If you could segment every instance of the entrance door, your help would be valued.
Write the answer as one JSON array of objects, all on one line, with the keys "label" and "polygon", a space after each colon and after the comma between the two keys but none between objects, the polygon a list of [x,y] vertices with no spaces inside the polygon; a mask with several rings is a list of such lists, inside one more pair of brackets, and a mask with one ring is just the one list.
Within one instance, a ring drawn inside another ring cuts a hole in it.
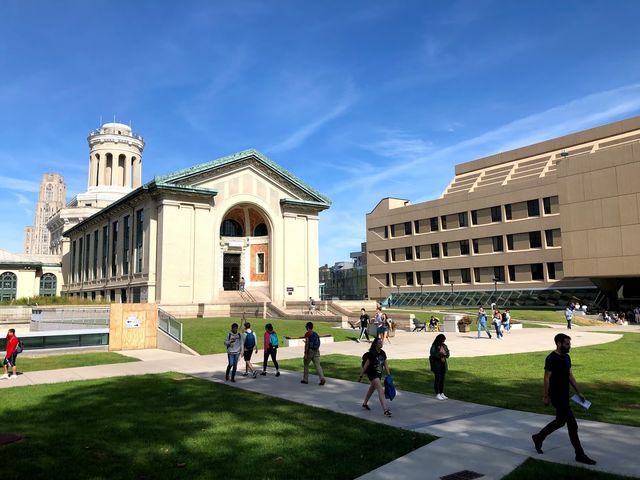
[{"label": "entrance door", "polygon": [[223,257],[223,290],[239,290],[240,270],[240,254],[229,254],[225,253]]}]

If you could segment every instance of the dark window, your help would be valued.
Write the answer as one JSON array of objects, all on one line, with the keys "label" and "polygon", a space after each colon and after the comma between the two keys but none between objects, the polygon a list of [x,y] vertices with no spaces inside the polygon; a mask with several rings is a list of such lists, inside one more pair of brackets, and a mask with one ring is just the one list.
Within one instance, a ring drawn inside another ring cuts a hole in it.
[{"label": "dark window", "polygon": [[123,220],[123,275],[129,275],[129,263],[130,241],[130,216],[126,215]]},{"label": "dark window", "polygon": [[108,259],[109,237],[109,229],[108,225],[103,227],[102,238],[102,278],[106,278],[108,273],[107,271]]},{"label": "dark window", "polygon": [[513,250],[514,248],[513,236],[514,235],[511,234],[507,235],[507,244],[508,250]]},{"label": "dark window", "polygon": [[396,232],[395,225],[391,225],[390,229],[391,233],[391,237],[395,237],[396,236]]},{"label": "dark window", "polygon": [[441,283],[440,276],[440,272],[439,270],[435,270],[433,271],[432,272],[432,278],[433,284],[439,284]]},{"label": "dark window", "polygon": [[236,221],[231,219],[226,219],[228,220],[224,220],[220,228],[220,235],[230,237],[243,237],[243,230],[240,224]]},{"label": "dark window", "polygon": [[474,254],[478,254],[479,250],[479,244],[478,239],[473,239],[472,242],[473,248],[473,252]]},{"label": "dark window", "polygon": [[556,279],[556,268],[555,263],[551,262],[553,263],[547,263],[547,265],[548,275],[549,279]]},{"label": "dark window", "polygon": [[533,199],[535,200],[531,200],[527,201],[527,204],[528,216],[531,217],[539,216],[540,214],[539,203],[538,199]]},{"label": "dark window", "polygon": [[75,240],[72,242],[71,255],[71,276],[72,282],[75,282],[76,278],[75,279],[76,269],[76,246],[77,244]]},{"label": "dark window", "polygon": [[421,246],[415,246],[415,258],[417,259],[421,259]]},{"label": "dark window", "polygon": [[115,302],[116,295],[115,294],[115,290],[113,289],[111,290],[110,291],[110,300],[112,303]]},{"label": "dark window", "polygon": [[469,268],[465,268],[461,269],[461,275],[462,283],[470,283],[471,281],[471,272]]},{"label": "dark window", "polygon": [[445,230],[447,229],[447,220],[446,216],[441,216],[441,219],[442,229]]},{"label": "dark window", "polygon": [[476,283],[480,283],[481,281],[480,268],[474,268],[474,280]]},{"label": "dark window", "polygon": [[499,206],[494,206],[496,207],[491,207],[491,221],[494,222],[500,222],[502,218],[501,211],[501,207]]},{"label": "dark window", "polygon": [[79,281],[82,282],[83,280],[83,248],[83,238],[78,239],[78,271]]},{"label": "dark window", "polygon": [[495,279],[500,282],[504,282],[505,278],[505,276],[504,267],[500,266],[496,266],[495,268],[494,266],[494,279]]},{"label": "dark window", "polygon": [[268,230],[266,224],[262,223],[261,223],[257,225],[256,226],[254,230],[254,236],[267,236],[268,234]]},{"label": "dark window", "polygon": [[449,280],[449,272],[448,270],[444,270],[443,272],[444,276],[444,283],[446,284],[450,283]]},{"label": "dark window", "polygon": [[258,254],[257,252],[256,265],[256,273],[259,274],[264,274],[265,272],[265,253],[263,252],[259,252]]},{"label": "dark window", "polygon": [[388,273],[387,272],[385,282],[386,286],[390,286],[390,274]]},{"label": "dark window", "polygon": [[141,273],[143,269],[143,243],[144,221],[143,209],[136,211],[136,229],[135,233],[136,237],[135,242],[135,273]]},{"label": "dark window", "polygon": [[542,246],[541,239],[541,235],[540,231],[532,231],[534,232],[529,232],[530,249],[531,248],[541,248]]},{"label": "dark window", "polygon": [[431,231],[438,231],[439,227],[438,226],[438,218],[436,217],[432,217],[430,220],[430,227]]},{"label": "dark window", "polygon": [[509,280],[512,281],[516,281],[515,268],[515,266],[513,265],[509,265],[508,268],[509,276]]},{"label": "dark window", "polygon": [[418,220],[414,221],[414,225],[415,233],[419,233],[420,231],[420,222],[421,221]]},{"label": "dark window", "polygon": [[57,279],[55,275],[51,273],[46,273],[40,278],[39,295],[42,296],[56,296]]},{"label": "dark window", "polygon": [[389,238],[389,228],[390,227],[386,226],[384,228],[384,239]]},{"label": "dark window", "polygon": [[127,290],[124,288],[122,288],[121,291],[121,303],[127,303]]},{"label": "dark window", "polygon": [[406,285],[414,285],[414,279],[413,272],[406,272]]},{"label": "dark window", "polygon": [[472,225],[477,225],[478,223],[478,221],[477,210],[472,210],[471,213]]},{"label": "dark window", "polygon": [[492,236],[493,247],[493,251],[496,252],[500,252],[504,251],[503,238],[502,236],[494,236],[493,238]]},{"label": "dark window", "polygon": [[439,245],[439,244],[435,243],[437,244],[431,244],[431,254],[433,258],[437,258],[440,256]]},{"label": "dark window", "polygon": [[395,249],[391,249],[391,259],[392,261],[396,261],[396,251]]},{"label": "dark window", "polygon": [[397,286],[397,273],[392,273],[392,285]]},{"label": "dark window", "polygon": [[132,288],[132,303],[140,303],[141,301],[141,289],[138,287],[134,288]]},{"label": "dark window", "polygon": [[413,260],[413,254],[412,247],[405,247],[405,259],[408,260]]},{"label": "dark window", "polygon": [[112,237],[111,241],[112,245],[111,250],[111,276],[115,276],[117,273],[117,251],[118,229],[118,221],[114,221],[112,224]]},{"label": "dark window", "polygon": [[543,205],[544,213],[546,214],[550,214],[551,212],[551,201],[550,203],[551,198],[549,197],[544,197],[543,200]]},{"label": "dark window", "polygon": [[91,234],[87,234],[86,236],[85,247],[85,259],[84,272],[85,280],[89,280],[90,265],[91,245]]},{"label": "dark window", "polygon": [[404,231],[405,235],[411,235],[412,233],[411,226],[411,222],[404,222]]},{"label": "dark window", "polygon": [[448,245],[447,243],[443,243],[442,245],[443,255],[445,257],[449,256],[448,255]]},{"label": "dark window", "polygon": [[458,212],[459,227],[467,227],[468,225],[468,217],[467,212],[460,212],[459,214]]},{"label": "dark window", "polygon": [[421,273],[423,272],[416,272],[416,278],[418,286],[423,284],[422,280],[422,276]]},{"label": "dark window", "polygon": [[12,272],[5,272],[0,275],[0,300],[16,300],[17,284],[17,275]]},{"label": "dark window", "polygon": [[469,241],[467,240],[461,240],[460,243],[460,249],[461,255],[469,255]]},{"label": "dark window", "polygon": [[385,250],[385,262],[387,262],[388,263],[390,259],[389,250]]},{"label": "dark window", "polygon": [[531,264],[531,270],[532,280],[544,280],[543,265],[542,263],[537,263],[535,264]]},{"label": "dark window", "polygon": [[545,236],[546,244],[549,248],[550,247],[554,246],[553,237],[553,230],[545,230]]},{"label": "dark window", "polygon": [[512,220],[512,208],[511,204],[507,204],[506,206],[505,204],[505,212],[506,220]]}]

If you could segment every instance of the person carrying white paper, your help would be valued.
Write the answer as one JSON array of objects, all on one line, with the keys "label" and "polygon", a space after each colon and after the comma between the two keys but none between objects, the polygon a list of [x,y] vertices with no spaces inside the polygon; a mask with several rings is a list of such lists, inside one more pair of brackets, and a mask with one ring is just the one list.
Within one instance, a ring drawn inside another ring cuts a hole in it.
[{"label": "person carrying white paper", "polygon": [[578,435],[578,425],[570,406],[569,399],[570,385],[574,388],[577,395],[582,402],[586,401],[579,388],[572,373],[569,353],[571,346],[571,336],[561,333],[553,337],[557,348],[546,357],[544,369],[544,394],[543,401],[545,405],[553,404],[556,411],[556,418],[536,434],[531,436],[537,453],[542,454],[542,445],[546,437],[566,424],[571,443],[574,448],[577,462],[595,466],[596,461],[586,455],[581,445]]}]

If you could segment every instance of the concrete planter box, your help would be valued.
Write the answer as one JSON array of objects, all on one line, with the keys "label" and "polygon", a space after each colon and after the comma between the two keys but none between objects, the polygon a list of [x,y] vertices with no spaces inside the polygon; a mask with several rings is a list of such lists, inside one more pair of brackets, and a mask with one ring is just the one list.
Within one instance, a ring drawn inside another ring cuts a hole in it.
[{"label": "concrete planter box", "polygon": [[[305,345],[304,341],[304,337],[286,337],[285,335],[283,342],[283,347],[290,347],[303,346]],[[333,336],[329,335],[320,335],[320,340],[321,344],[331,343],[335,342]]]}]

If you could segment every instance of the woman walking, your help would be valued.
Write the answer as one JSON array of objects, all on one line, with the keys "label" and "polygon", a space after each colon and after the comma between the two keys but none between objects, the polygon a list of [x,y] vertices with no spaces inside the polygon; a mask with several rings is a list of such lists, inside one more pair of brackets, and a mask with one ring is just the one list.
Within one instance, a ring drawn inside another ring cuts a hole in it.
[{"label": "woman walking", "polygon": [[377,390],[380,403],[383,409],[385,416],[390,417],[391,413],[385,402],[384,392],[381,381],[383,370],[390,375],[386,354],[382,349],[383,341],[381,338],[376,338],[373,342],[368,352],[363,357],[362,370],[358,381],[362,380],[365,373],[369,379],[370,385],[362,405],[363,409],[370,410],[368,402],[372,395]]},{"label": "woman walking", "polygon": [[502,316],[499,310],[498,309],[494,310],[494,311],[492,323],[493,323],[495,330],[497,339],[499,340],[503,337],[502,328]]},{"label": "woman walking", "polygon": [[384,325],[383,340],[386,339],[387,343],[391,344],[389,336],[393,325],[393,320],[389,318],[387,314],[383,312],[383,317]]},{"label": "woman walking", "polygon": [[276,369],[276,377],[280,377],[279,365],[276,359],[277,353],[277,349],[279,345],[277,334],[274,330],[272,324],[269,323],[265,325],[264,342],[264,356],[263,371],[260,376],[267,376],[267,367],[268,359],[270,356]]},{"label": "woman walking", "polygon": [[448,398],[443,394],[445,376],[448,369],[448,360],[450,353],[448,348],[445,343],[446,338],[444,334],[438,334],[435,339],[430,349],[429,359],[430,363],[430,368],[434,375],[434,390],[436,395],[436,399],[441,400],[447,400]]}]

